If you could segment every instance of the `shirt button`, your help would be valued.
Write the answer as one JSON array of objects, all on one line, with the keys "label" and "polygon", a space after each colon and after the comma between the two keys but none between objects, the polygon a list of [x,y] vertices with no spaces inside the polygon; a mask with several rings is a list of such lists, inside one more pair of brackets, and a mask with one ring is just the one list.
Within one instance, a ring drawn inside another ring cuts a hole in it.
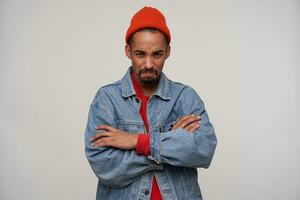
[{"label": "shirt button", "polygon": [[149,190],[145,190],[144,194],[147,195],[149,194]]}]

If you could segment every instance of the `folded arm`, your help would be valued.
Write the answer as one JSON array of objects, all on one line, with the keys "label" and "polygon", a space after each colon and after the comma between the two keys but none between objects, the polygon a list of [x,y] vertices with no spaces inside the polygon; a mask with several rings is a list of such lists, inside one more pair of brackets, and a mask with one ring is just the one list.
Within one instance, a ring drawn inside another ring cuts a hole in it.
[{"label": "folded arm", "polygon": [[179,128],[168,131],[161,134],[153,133],[150,136],[151,159],[158,163],[163,163],[175,166],[192,167],[199,167],[208,168],[212,160],[217,143],[217,139],[215,135],[214,129],[210,121],[203,102],[197,94],[193,89],[188,87],[182,92],[180,101],[178,101],[180,105],[179,106],[185,110],[186,114],[192,114],[201,117],[201,126],[197,129],[192,132],[192,134],[183,128],[179,127]]},{"label": "folded arm", "polygon": [[134,149],[132,150],[125,150],[123,149],[110,147],[106,145],[100,146],[93,146],[94,140],[91,138],[94,136],[101,133],[105,134],[109,131],[101,130],[96,130],[95,127],[99,125],[108,125],[115,128],[115,123],[113,115],[103,106],[99,106],[98,102],[94,101],[91,106],[89,113],[88,122],[85,133],[85,150],[87,158],[94,172],[99,179],[100,182],[106,185],[113,187],[123,187],[129,184],[139,177],[140,175],[152,170],[162,170],[163,166],[156,163],[148,159],[144,156],[137,155]]}]

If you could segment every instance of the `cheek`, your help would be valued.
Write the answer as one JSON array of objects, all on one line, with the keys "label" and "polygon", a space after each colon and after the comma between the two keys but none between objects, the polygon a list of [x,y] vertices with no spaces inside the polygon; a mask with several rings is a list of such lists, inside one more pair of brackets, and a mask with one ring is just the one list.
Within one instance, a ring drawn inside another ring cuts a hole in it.
[{"label": "cheek", "polygon": [[139,66],[143,64],[143,60],[142,59],[134,58],[132,60],[132,64],[138,67]]},{"label": "cheek", "polygon": [[155,61],[155,65],[158,69],[162,69],[165,61],[164,59],[158,59],[156,60]]},{"label": "cheek", "polygon": [[131,62],[133,69],[134,67],[134,71],[138,73],[140,70],[141,69],[143,68],[143,62],[139,61],[141,60],[135,59],[133,59],[131,60],[132,64]]}]

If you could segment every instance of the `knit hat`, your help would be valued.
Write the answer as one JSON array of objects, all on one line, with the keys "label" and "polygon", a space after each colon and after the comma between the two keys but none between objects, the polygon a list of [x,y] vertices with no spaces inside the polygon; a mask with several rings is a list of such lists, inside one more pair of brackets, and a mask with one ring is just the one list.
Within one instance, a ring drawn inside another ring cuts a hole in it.
[{"label": "knit hat", "polygon": [[152,7],[145,7],[140,10],[132,17],[130,25],[126,33],[126,35],[125,39],[127,44],[129,44],[129,40],[132,35],[136,32],[142,29],[147,28],[152,28],[156,29],[160,31],[164,34],[167,39],[167,43],[169,44],[171,40],[171,36],[168,28],[166,22],[164,15],[157,9]]}]

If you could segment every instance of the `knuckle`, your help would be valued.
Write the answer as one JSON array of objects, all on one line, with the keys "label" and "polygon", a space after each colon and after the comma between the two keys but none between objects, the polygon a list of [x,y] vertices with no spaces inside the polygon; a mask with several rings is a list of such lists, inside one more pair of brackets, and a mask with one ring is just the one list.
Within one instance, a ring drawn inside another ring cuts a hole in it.
[{"label": "knuckle", "polygon": [[106,146],[107,144],[108,146],[109,142],[107,139],[103,139],[101,143]]}]

